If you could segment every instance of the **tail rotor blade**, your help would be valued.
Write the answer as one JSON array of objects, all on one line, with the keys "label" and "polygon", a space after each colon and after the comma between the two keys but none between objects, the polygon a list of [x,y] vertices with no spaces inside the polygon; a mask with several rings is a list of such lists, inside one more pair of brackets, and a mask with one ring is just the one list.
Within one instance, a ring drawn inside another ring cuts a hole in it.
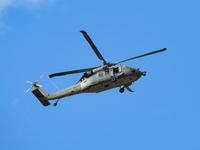
[{"label": "tail rotor blade", "polygon": [[43,76],[42,74],[40,77],[36,82],[37,83]]},{"label": "tail rotor blade", "polygon": [[32,84],[30,88],[26,91],[26,93],[32,88],[35,86],[36,87],[44,87],[41,85],[37,84],[37,83],[43,76],[44,75],[40,76],[40,78],[35,82],[25,81],[28,83]]},{"label": "tail rotor blade", "polygon": [[25,82],[28,83],[33,84],[33,82],[27,81]]},{"label": "tail rotor blade", "polygon": [[36,84],[36,86],[41,87],[43,87],[43,85]]},{"label": "tail rotor blade", "polygon": [[33,86],[33,85],[25,92],[27,93]]}]

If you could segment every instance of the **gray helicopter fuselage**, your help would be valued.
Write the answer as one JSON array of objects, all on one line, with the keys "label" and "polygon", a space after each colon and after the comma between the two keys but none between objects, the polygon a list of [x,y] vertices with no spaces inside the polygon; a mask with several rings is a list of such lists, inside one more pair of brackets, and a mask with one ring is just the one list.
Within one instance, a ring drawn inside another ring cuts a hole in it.
[{"label": "gray helicopter fuselage", "polygon": [[106,69],[105,70],[104,66],[97,68],[97,69],[84,74],[84,76],[80,79],[78,83],[55,93],[54,94],[50,94],[47,98],[47,100],[55,99],[59,99],[61,98],[70,96],[82,93],[96,93],[111,89],[117,87],[123,86],[128,86],[130,85],[141,77],[143,73],[138,69],[132,68],[126,65],[122,66],[113,66]]}]

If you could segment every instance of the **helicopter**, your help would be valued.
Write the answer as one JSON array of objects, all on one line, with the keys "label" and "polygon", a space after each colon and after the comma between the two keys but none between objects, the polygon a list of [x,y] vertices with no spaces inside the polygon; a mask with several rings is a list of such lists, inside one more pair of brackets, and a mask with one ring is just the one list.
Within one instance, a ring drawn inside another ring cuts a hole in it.
[{"label": "helicopter", "polygon": [[50,78],[58,76],[68,75],[73,74],[85,72],[84,73],[83,75],[77,83],[71,86],[59,91],[52,94],[50,94],[41,88],[43,86],[36,83],[43,77],[43,75],[35,82],[26,81],[29,83],[33,85],[26,91],[26,93],[32,88],[32,92],[36,97],[42,104],[44,106],[49,106],[50,104],[49,100],[57,100],[54,104],[55,107],[61,98],[67,97],[78,94],[85,93],[97,93],[118,87],[119,87],[119,92],[122,93],[125,91],[125,87],[129,92],[135,92],[128,87],[133,84],[136,81],[142,76],[146,76],[146,71],[143,71],[143,72],[138,69],[133,68],[127,65],[123,65],[116,66],[116,65],[135,59],[146,56],[165,51],[166,50],[168,49],[165,48],[134,57],[121,61],[117,63],[111,63],[106,61],[101,54],[87,33],[83,30],[79,31],[81,32],[87,41],[88,42],[99,59],[103,61],[103,65],[101,66],[89,68],[75,70],[56,73],[50,74],[49,76]]}]

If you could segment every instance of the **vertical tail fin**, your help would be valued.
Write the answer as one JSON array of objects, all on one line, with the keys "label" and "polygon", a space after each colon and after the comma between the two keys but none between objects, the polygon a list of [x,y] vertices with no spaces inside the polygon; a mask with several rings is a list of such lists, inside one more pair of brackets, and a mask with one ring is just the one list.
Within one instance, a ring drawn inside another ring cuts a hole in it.
[{"label": "vertical tail fin", "polygon": [[49,96],[49,93],[48,93],[42,89],[41,88],[37,88],[32,91],[32,92],[43,105],[43,106],[47,106],[50,105],[49,101],[45,99]]}]

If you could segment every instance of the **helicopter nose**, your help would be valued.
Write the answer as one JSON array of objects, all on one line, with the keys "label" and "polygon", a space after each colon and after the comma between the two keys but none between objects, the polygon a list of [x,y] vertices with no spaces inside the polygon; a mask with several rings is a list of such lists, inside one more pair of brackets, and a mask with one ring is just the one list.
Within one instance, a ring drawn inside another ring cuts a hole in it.
[{"label": "helicopter nose", "polygon": [[136,69],[135,68],[131,68],[131,71],[134,73],[136,73]]},{"label": "helicopter nose", "polygon": [[137,75],[140,76],[142,75],[142,73],[139,69],[139,67],[136,71]]},{"label": "helicopter nose", "polygon": [[146,73],[145,71],[145,73],[140,71],[138,67],[138,69],[132,68],[131,69],[132,73],[139,78],[140,77]]},{"label": "helicopter nose", "polygon": [[132,68],[131,69],[132,72],[137,74],[141,74],[141,70],[140,72],[139,67],[138,69]]}]

